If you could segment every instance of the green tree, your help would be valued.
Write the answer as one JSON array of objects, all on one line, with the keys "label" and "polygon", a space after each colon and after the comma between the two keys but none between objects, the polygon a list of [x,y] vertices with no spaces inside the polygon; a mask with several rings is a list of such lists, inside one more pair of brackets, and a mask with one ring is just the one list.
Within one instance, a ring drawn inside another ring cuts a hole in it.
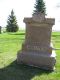
[{"label": "green tree", "polygon": [[12,9],[11,14],[12,15],[9,15],[7,22],[6,31],[9,32],[14,32],[18,31],[19,27],[18,29],[17,19],[16,21],[16,16],[14,15],[14,11]]},{"label": "green tree", "polygon": [[36,0],[36,3],[34,7],[35,7],[34,13],[37,13],[35,12],[39,13],[40,12],[46,14],[46,10],[44,1],[42,0]]}]

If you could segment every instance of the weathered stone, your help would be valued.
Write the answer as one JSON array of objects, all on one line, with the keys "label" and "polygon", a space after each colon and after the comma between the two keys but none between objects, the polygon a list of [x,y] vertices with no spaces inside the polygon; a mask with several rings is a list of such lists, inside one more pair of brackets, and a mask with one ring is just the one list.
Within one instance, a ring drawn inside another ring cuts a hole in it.
[{"label": "weathered stone", "polygon": [[32,15],[34,21],[41,22],[44,20],[45,20],[45,14],[44,13],[38,12],[37,14],[37,12]]},{"label": "weathered stone", "polygon": [[26,23],[26,29],[25,42],[22,46],[22,50],[18,52],[17,57],[18,64],[19,63],[25,63],[29,65],[32,65],[37,66],[43,69],[49,70],[53,70],[54,68],[55,62],[56,62],[55,58],[56,54],[55,53],[52,49],[51,42],[51,38],[52,26],[54,25],[55,19],[47,18],[46,17],[43,21],[42,19],[42,23],[40,20],[40,23],[37,19],[37,21],[32,18],[34,17],[30,18],[24,18],[24,22]]}]

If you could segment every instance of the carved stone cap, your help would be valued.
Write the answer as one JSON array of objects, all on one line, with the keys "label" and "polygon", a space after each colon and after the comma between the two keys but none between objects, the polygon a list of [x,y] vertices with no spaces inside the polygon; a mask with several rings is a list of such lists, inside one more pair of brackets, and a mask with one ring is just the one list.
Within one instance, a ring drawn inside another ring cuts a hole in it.
[{"label": "carved stone cap", "polygon": [[43,22],[41,21],[45,20],[45,14],[44,13],[38,12],[37,14],[37,12],[33,14],[32,17],[34,21]]},{"label": "carved stone cap", "polygon": [[46,18],[40,22],[41,21],[37,21],[32,18],[24,18],[23,22],[24,21],[26,23],[34,24],[32,23],[39,24],[47,24],[54,25],[55,23],[55,18]]}]

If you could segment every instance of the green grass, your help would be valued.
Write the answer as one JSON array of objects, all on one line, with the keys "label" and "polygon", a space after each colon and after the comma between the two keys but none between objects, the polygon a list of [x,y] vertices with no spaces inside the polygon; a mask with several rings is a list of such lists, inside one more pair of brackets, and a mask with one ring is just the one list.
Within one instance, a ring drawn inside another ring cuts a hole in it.
[{"label": "green grass", "polygon": [[[56,50],[57,58],[56,56],[57,61],[55,66],[56,68],[56,70],[52,72],[48,71],[41,70],[38,68],[28,66],[21,64],[17,64],[16,57],[17,59],[17,51],[21,49],[22,43],[24,42],[25,36],[25,32],[23,31],[15,33],[6,33],[0,34],[0,80],[46,80],[44,79],[49,80],[60,80],[60,50]],[[53,32],[52,35],[52,41],[55,48],[59,48],[60,46],[60,32]]]}]

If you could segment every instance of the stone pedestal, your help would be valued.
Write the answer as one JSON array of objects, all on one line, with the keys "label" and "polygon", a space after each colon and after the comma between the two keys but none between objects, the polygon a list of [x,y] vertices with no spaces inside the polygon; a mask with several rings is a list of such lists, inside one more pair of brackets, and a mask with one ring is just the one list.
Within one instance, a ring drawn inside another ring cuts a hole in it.
[{"label": "stone pedestal", "polygon": [[22,46],[22,50],[20,51],[18,51],[17,57],[17,61],[18,63],[22,63],[34,66],[40,67],[42,69],[49,70],[53,70],[54,69],[55,61],[56,63],[55,56],[56,56],[54,51],[52,49],[51,42],[51,38],[52,26],[54,25],[55,21],[55,19],[48,18],[44,18],[42,21],[34,20],[36,18],[31,17],[33,18],[25,18],[24,21],[26,24],[26,30],[25,41]]}]

